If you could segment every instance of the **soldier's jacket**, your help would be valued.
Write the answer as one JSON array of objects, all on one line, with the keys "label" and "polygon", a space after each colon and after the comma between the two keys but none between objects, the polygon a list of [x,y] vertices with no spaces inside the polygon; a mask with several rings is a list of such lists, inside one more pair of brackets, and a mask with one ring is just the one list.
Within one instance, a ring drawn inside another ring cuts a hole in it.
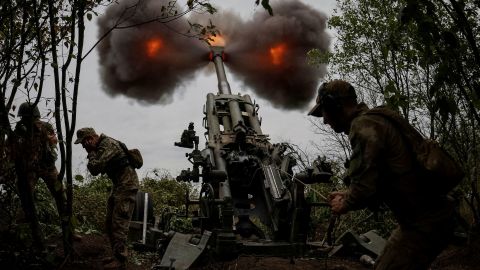
[{"label": "soldier's jacket", "polygon": [[348,175],[351,181],[345,202],[348,210],[355,210],[380,202],[385,202],[392,211],[401,225],[415,228],[421,230],[430,230],[436,223],[449,217],[453,212],[452,204],[447,198],[429,191],[429,186],[425,183],[433,181],[426,181],[424,171],[416,164],[414,154],[401,133],[389,120],[379,115],[364,114],[369,110],[367,106],[362,103],[357,106],[357,112],[351,124],[348,134],[352,149],[348,170]]},{"label": "soldier's jacket", "polygon": [[103,134],[100,135],[100,140],[97,146],[97,150],[89,153],[88,156],[88,162],[87,167],[92,175],[107,174],[114,184],[114,188],[120,188],[125,190],[134,189],[138,189],[138,178],[134,169],[129,165],[127,156],[118,141]]},{"label": "soldier's jacket", "polygon": [[56,148],[56,144],[50,140],[49,136],[56,136],[55,131],[52,125],[36,118],[33,122],[23,121],[18,122],[14,131],[15,137],[8,140],[12,143],[11,148],[13,157],[18,160],[24,160],[34,167],[54,167],[57,157]]}]

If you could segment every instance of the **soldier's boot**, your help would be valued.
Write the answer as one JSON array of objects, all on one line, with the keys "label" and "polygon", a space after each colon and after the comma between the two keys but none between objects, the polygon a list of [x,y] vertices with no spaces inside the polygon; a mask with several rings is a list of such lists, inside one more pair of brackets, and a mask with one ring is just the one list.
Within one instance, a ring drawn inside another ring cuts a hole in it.
[{"label": "soldier's boot", "polygon": [[[128,258],[128,251],[126,247],[124,246],[120,247],[117,247],[114,252],[114,256],[112,257],[112,261],[108,264],[104,266],[105,269],[109,269],[107,266],[111,267],[115,267],[113,268],[109,268],[112,269],[126,269]],[[114,268],[116,267],[118,267],[118,268]]]},{"label": "soldier's boot", "polygon": [[[115,269],[122,270],[126,269],[127,263],[127,258],[122,256],[117,256],[111,257],[111,261],[107,264],[103,265],[105,270],[110,269]],[[108,257],[103,260],[109,259]]]}]

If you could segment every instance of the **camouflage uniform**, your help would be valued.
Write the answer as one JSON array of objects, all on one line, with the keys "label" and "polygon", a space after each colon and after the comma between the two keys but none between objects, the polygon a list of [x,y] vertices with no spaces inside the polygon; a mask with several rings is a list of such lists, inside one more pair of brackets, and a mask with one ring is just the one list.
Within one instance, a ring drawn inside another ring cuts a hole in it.
[{"label": "camouflage uniform", "polygon": [[432,183],[415,161],[414,155],[402,134],[389,120],[379,115],[364,114],[368,111],[367,106],[362,103],[357,106],[357,111],[352,121],[348,132],[352,150],[348,171],[349,178],[351,182],[344,203],[346,210],[354,210],[384,202],[390,207],[398,222],[398,226],[391,235],[383,252],[375,264],[375,269],[427,269],[431,263],[446,246],[453,231],[453,223],[452,218],[454,211],[453,203],[444,195],[437,194],[431,191],[431,187],[428,182]]},{"label": "camouflage uniform", "polygon": [[34,189],[39,177],[42,178],[56,202],[58,214],[62,220],[62,229],[65,229],[64,213],[66,209],[64,188],[62,183],[58,178],[58,172],[55,166],[55,162],[57,157],[55,144],[51,142],[49,136],[55,136],[55,132],[51,124],[35,119],[31,120],[23,119],[17,123],[14,132],[14,136],[9,139],[12,157],[15,161],[15,166],[17,177],[17,186],[23,209],[27,219],[30,223],[35,244],[40,248],[43,248],[43,237],[40,230],[33,197]]},{"label": "camouflage uniform", "polygon": [[138,188],[138,178],[135,169],[130,165],[126,154],[117,140],[111,138],[101,133],[96,151],[93,151],[88,154],[88,161],[87,168],[93,175],[97,175],[101,173],[106,173],[113,183],[113,188],[108,200],[106,220],[106,230],[110,240],[114,256],[121,262],[125,262],[127,257],[127,251],[126,242],[128,234],[129,225],[135,205],[135,201]]}]

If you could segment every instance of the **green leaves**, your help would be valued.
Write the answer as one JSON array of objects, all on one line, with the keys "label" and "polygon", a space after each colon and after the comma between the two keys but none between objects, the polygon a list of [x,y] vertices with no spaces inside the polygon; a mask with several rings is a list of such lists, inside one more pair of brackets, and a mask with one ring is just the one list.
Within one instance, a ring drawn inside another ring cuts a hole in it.
[{"label": "green leaves", "polygon": [[206,2],[198,2],[199,5],[206,9],[206,11],[210,14],[215,14],[213,13],[217,12],[217,8],[216,10],[210,3]]},{"label": "green leaves", "polygon": [[[269,3],[269,0],[262,0],[261,3],[262,7],[272,16],[273,16],[273,10]],[[257,5],[259,5],[260,1],[261,0],[256,0],[255,3]]]},{"label": "green leaves", "polygon": [[319,66],[323,64],[329,64],[333,56],[333,53],[329,52],[324,52],[318,49],[313,49],[309,51],[308,50],[307,55],[309,64],[315,66]]},{"label": "green leaves", "polygon": [[455,101],[452,97],[448,97],[444,95],[442,95],[435,99],[434,108],[434,110],[439,112],[441,118],[444,122],[448,119],[450,115],[454,115],[457,111],[457,106]]},{"label": "green leaves", "polygon": [[393,109],[397,111],[401,108],[406,108],[409,104],[410,101],[407,96],[403,95],[395,86],[395,84],[393,81],[389,81],[385,88],[384,93],[386,103],[388,107]]},{"label": "green leaves", "polygon": [[273,15],[273,11],[270,5],[269,4],[269,0],[262,0],[261,5],[262,3],[262,5],[268,12],[272,17]]},{"label": "green leaves", "polygon": [[82,175],[78,174],[74,176],[75,181],[82,183],[84,181],[84,177]]}]

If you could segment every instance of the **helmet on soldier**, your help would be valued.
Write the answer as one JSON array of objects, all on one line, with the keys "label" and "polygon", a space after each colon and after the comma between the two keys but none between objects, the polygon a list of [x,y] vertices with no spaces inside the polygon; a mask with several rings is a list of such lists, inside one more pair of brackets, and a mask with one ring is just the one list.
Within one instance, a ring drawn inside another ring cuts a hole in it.
[{"label": "helmet on soldier", "polygon": [[78,144],[82,143],[85,138],[91,137],[97,135],[94,129],[90,127],[86,127],[84,128],[78,129],[76,135],[77,133],[77,138],[74,143],[74,144]]},{"label": "helmet on soldier", "polygon": [[357,97],[355,91],[354,87],[349,83],[345,81],[341,80],[335,80],[323,83],[319,88],[315,106],[309,111],[308,115],[316,116],[317,117],[322,117],[322,109],[332,110],[339,109],[340,105],[340,100],[349,98],[356,100]]},{"label": "helmet on soldier", "polygon": [[19,107],[17,116],[20,117],[25,117],[40,118],[40,114],[39,110],[37,106],[32,106],[32,104],[28,102],[24,102]]}]

